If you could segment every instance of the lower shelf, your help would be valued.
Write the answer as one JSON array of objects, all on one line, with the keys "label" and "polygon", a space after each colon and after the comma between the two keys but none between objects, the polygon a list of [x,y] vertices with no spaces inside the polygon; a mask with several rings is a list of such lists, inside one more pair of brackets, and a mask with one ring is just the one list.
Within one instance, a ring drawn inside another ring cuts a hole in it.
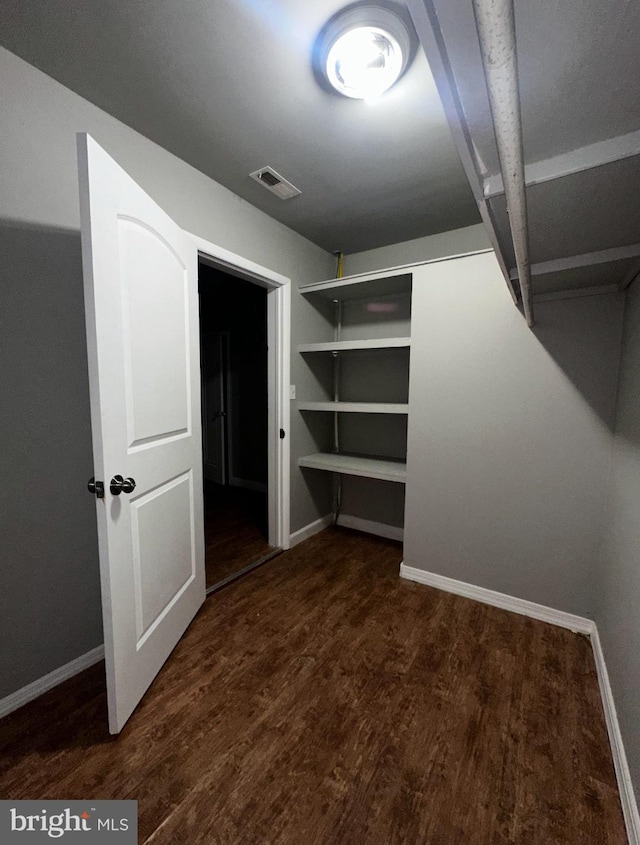
[{"label": "lower shelf", "polygon": [[401,483],[406,483],[406,462],[396,459],[357,456],[351,455],[327,453],[317,453],[299,459],[299,466],[332,472]]},{"label": "lower shelf", "polygon": [[399,415],[408,414],[409,405],[405,403],[337,402],[335,401],[300,401],[297,408],[301,411],[323,411],[347,413],[395,414]]}]

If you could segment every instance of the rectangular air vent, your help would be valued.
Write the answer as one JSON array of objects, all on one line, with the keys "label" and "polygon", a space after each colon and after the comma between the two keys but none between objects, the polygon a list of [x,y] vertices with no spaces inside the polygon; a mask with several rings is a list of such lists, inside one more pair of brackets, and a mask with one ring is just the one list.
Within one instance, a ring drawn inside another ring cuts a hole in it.
[{"label": "rectangular air vent", "polygon": [[285,200],[300,195],[301,191],[279,174],[273,168],[266,166],[249,174],[250,176],[281,199]]}]

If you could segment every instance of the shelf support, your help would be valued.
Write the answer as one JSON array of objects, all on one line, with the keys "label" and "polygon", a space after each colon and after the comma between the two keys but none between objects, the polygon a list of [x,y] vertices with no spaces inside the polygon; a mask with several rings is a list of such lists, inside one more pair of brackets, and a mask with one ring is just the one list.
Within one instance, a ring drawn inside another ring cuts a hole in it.
[{"label": "shelf support", "polygon": [[[334,520],[332,524],[336,525],[340,513],[342,494],[342,476],[339,474],[334,474],[333,488],[334,486],[333,505]],[[332,353],[333,359],[333,394],[334,402],[339,402],[340,371],[341,363],[338,351]],[[340,342],[342,331],[343,305],[341,300],[334,300],[335,307],[334,338],[336,342]],[[339,414],[335,410],[334,415],[334,452],[339,455],[340,452]]]},{"label": "shelf support", "polygon": [[[333,524],[336,526],[340,510],[342,494],[342,476],[339,474],[334,474],[333,481],[333,509],[334,517]],[[335,350],[332,354],[333,358],[334,394],[334,402],[339,401],[340,361],[339,353]],[[340,454],[339,413],[334,410],[334,454]]]}]

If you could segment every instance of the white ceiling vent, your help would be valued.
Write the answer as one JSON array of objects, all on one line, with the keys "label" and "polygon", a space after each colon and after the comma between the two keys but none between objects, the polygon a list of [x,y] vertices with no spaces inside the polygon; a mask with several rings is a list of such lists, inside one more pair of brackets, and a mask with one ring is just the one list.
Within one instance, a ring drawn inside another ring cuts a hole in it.
[{"label": "white ceiling vent", "polygon": [[281,199],[285,200],[300,195],[301,191],[279,174],[272,167],[267,166],[248,174],[254,179]]}]

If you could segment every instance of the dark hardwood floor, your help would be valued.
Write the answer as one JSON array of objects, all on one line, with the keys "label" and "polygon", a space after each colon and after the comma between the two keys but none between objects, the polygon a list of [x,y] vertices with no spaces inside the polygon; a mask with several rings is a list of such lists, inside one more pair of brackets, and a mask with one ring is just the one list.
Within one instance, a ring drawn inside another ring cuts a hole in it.
[{"label": "dark hardwood floor", "polygon": [[94,667],[0,722],[0,798],[131,798],[139,800],[140,843],[199,845],[530,845],[623,845],[626,841],[589,640],[571,632],[399,579],[400,546],[343,529],[328,529],[209,598],[119,738],[107,735],[103,667]]},{"label": "dark hardwood floor", "polygon": [[224,486],[206,482],[205,489],[205,516],[206,580],[207,588],[217,583],[270,553],[273,549],[268,542],[266,494],[236,487]]}]

